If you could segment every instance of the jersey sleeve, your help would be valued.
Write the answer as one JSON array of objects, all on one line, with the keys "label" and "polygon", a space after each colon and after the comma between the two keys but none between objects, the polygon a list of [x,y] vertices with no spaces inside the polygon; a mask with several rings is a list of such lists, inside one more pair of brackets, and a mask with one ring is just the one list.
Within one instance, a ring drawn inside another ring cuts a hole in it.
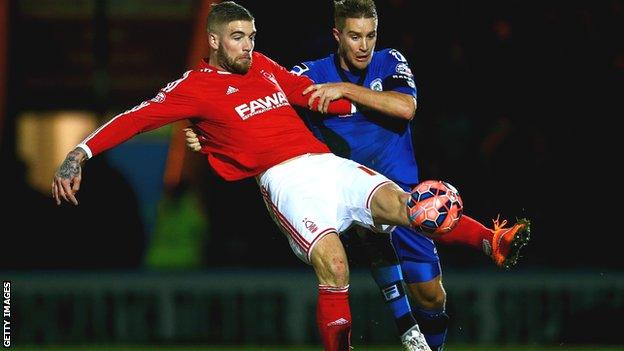
[{"label": "jersey sleeve", "polygon": [[187,71],[181,78],[170,83],[162,89],[158,93],[153,99],[143,102],[131,109],[117,115],[85,138],[78,146],[84,150],[90,158],[127,140],[140,133],[155,129],[170,123],[199,115],[199,105],[193,91],[190,75],[193,71]]},{"label": "jersey sleeve", "polygon": [[384,53],[383,78],[383,91],[395,91],[413,96],[415,98],[418,96],[413,74],[406,59],[398,50],[391,49]]},{"label": "jersey sleeve", "polygon": [[[308,108],[308,102],[311,92],[303,96],[303,92],[308,86],[315,84],[308,76],[300,74],[296,74],[287,70],[282,66],[267,58],[272,67],[272,70],[278,83],[284,92],[290,103],[296,106]],[[348,99],[339,99],[330,102],[327,113],[332,114],[345,115],[355,113],[355,106]],[[314,103],[311,109],[316,110],[318,103],[318,98]]]},{"label": "jersey sleeve", "polygon": [[314,70],[315,66],[314,62],[302,62],[298,64],[294,66],[293,66],[289,73],[291,73],[298,76],[304,75],[311,79],[315,83],[319,81],[318,78],[315,73],[318,70]]}]

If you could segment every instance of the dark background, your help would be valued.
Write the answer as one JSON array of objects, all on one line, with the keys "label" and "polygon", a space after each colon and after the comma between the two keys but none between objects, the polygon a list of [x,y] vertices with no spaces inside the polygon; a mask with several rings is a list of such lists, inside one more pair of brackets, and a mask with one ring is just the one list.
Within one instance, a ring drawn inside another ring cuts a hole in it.
[{"label": "dark background", "polygon": [[[624,2],[620,1],[478,1],[377,1],[379,20],[377,49],[393,47],[405,54],[417,81],[419,106],[414,123],[414,141],[422,179],[445,179],[457,187],[462,194],[467,214],[486,223],[500,213],[503,218],[527,217],[532,220],[532,238],[517,269],[524,270],[623,270],[624,262],[619,256],[620,212],[619,189],[614,169],[621,163],[619,131],[624,63]],[[15,121],[21,112],[81,108],[97,112],[122,111],[152,96],[167,82],[176,79],[186,69],[195,3],[138,1],[134,15],[117,15],[106,1],[95,1],[95,8],[76,13],[45,8],[45,3],[11,1],[8,100],[0,152],[5,200],[1,226],[3,245],[0,267],[15,270],[50,269],[141,269],[149,235],[142,224],[133,190],[125,178],[101,156],[88,162],[78,209],[66,204],[57,209],[50,198],[29,188],[24,179],[25,165],[15,157]],[[201,184],[191,184],[189,189],[201,192],[211,224],[210,237],[203,249],[203,268],[227,266],[263,268],[302,267],[267,214],[253,180],[227,183],[201,168]],[[331,1],[239,1],[255,15],[258,34],[255,48],[288,68],[301,61],[323,57],[336,49],[331,33],[333,22]],[[484,255],[463,247],[439,247],[444,268],[450,270],[489,268],[493,266]]]}]

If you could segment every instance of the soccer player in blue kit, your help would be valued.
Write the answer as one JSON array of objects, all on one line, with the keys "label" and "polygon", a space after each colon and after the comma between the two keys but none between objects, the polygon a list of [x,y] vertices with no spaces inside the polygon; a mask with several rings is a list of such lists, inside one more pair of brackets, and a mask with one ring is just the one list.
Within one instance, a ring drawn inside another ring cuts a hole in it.
[{"label": "soccer player in blue kit", "polygon": [[[292,72],[310,77],[318,85],[308,89],[316,89],[311,98],[319,97],[322,104],[344,96],[357,104],[359,112],[347,117],[320,115],[307,113],[305,117],[309,126],[316,136],[330,146],[331,150],[340,156],[352,159],[385,175],[408,191],[418,183],[418,169],[412,143],[411,122],[416,110],[417,91],[413,75],[405,57],[395,49],[374,50],[377,37],[377,15],[373,0],[347,0],[335,2],[333,35],[338,44],[338,52],[318,60],[305,62],[293,68]],[[394,315],[401,334],[412,328],[414,315],[431,349],[440,349],[444,343],[448,321],[445,311],[446,295],[442,285],[440,263],[434,241],[405,227],[398,227],[392,233],[391,240],[401,265],[392,261],[392,252],[386,253],[379,248],[387,247],[380,236],[364,235],[365,247],[371,261],[373,275]],[[497,263],[502,266],[514,264],[520,247],[528,240],[528,221],[522,220],[510,228],[504,228],[496,222],[494,231],[489,229],[464,214],[458,226],[445,236],[462,236],[469,242],[477,238],[495,246]],[[409,314],[409,304],[400,302],[405,297],[399,283],[403,275],[415,303],[414,310]],[[501,247],[503,238],[507,247]],[[463,238],[453,238],[458,243]]]},{"label": "soccer player in blue kit", "polygon": [[[309,77],[316,83],[304,92],[313,91],[310,101],[318,98],[321,112],[329,102],[339,98],[348,98],[358,106],[358,112],[348,116],[322,115],[300,111],[313,133],[330,147],[333,153],[351,159],[384,175],[408,191],[418,183],[418,168],[412,143],[411,124],[417,105],[417,91],[413,75],[405,57],[395,49],[374,50],[377,37],[377,12],[373,0],[335,0],[333,35],[338,44],[338,52],[318,60],[304,62],[294,67],[291,72]],[[358,234],[371,265],[372,274],[393,314],[403,343],[407,350],[421,350],[419,337],[421,331],[432,350],[441,350],[445,340],[449,316],[445,312],[446,294],[442,285],[440,263],[435,244],[431,239],[409,228],[397,227],[389,238],[379,235],[368,235],[358,228]],[[511,227],[505,227],[507,221],[494,220],[494,228],[490,229],[464,214],[455,229],[436,240],[443,243],[467,245],[483,251],[499,266],[508,268],[516,263],[520,249],[529,240],[529,221],[523,218]],[[187,144],[192,149],[199,150],[198,140],[192,131],[187,131]],[[413,310],[403,288],[403,279],[412,298]]]}]

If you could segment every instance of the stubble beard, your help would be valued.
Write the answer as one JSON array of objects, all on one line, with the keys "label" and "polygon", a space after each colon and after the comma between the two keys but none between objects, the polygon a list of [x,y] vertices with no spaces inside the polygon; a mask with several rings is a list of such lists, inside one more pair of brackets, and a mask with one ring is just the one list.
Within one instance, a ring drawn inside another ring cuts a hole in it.
[{"label": "stubble beard", "polygon": [[241,63],[237,62],[235,58],[229,57],[221,47],[217,53],[217,58],[220,66],[224,68],[228,71],[237,74],[245,74],[249,71],[251,64],[251,59],[245,63]]}]

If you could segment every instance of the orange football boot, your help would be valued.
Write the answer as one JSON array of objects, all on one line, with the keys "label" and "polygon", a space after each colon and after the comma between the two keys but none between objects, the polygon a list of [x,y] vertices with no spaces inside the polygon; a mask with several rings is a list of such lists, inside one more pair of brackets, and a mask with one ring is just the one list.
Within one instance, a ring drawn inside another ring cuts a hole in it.
[{"label": "orange football boot", "polygon": [[492,241],[491,256],[497,266],[508,269],[516,264],[519,257],[519,252],[528,242],[530,238],[530,221],[525,218],[519,219],[512,227],[506,228],[507,220],[503,220],[500,224],[498,216],[493,222],[495,228],[491,230],[493,234]]}]

